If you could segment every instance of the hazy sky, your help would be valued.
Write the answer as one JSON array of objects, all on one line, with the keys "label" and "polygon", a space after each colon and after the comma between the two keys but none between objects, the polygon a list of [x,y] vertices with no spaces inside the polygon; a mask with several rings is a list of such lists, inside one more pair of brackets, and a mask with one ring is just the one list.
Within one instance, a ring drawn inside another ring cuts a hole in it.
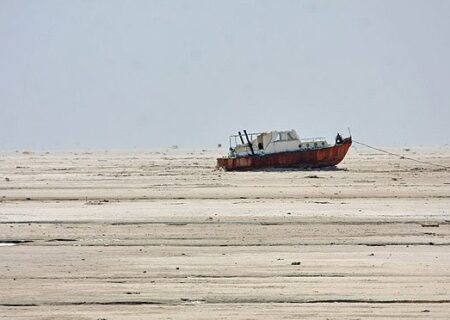
[{"label": "hazy sky", "polygon": [[378,145],[450,144],[450,1],[334,1],[198,1],[111,1],[44,1],[0,0],[0,149],[109,148],[153,148],[174,145],[185,147],[212,147],[229,141],[227,136],[245,128],[250,131],[294,128],[304,137],[322,136],[333,138],[337,130],[346,133],[349,126],[356,140]]}]

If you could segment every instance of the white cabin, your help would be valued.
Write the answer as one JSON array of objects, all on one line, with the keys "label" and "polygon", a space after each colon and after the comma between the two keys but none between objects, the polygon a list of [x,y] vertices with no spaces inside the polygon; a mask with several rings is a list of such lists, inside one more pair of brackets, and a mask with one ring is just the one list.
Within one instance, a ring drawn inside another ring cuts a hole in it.
[{"label": "white cabin", "polygon": [[[249,134],[249,139],[251,142],[254,154],[261,155],[294,151],[312,149],[317,149],[331,147],[325,139],[326,138],[300,139],[295,130],[290,130],[286,131],[273,131],[262,133]],[[237,157],[252,155],[252,152],[249,143],[244,143],[242,144],[237,144],[234,148],[230,147],[230,156]]]}]

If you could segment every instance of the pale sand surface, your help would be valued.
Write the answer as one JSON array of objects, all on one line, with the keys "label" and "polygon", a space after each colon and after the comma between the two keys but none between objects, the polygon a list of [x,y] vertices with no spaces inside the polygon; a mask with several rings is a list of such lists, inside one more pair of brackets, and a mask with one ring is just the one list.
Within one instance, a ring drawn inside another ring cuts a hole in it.
[{"label": "pale sand surface", "polygon": [[[450,312],[450,171],[360,148],[353,148],[338,170],[311,171],[226,172],[213,170],[218,151],[98,152],[31,153],[3,153],[0,159],[0,319],[335,319],[389,318],[420,319],[449,319]],[[421,160],[450,166],[450,148],[388,149]]]}]

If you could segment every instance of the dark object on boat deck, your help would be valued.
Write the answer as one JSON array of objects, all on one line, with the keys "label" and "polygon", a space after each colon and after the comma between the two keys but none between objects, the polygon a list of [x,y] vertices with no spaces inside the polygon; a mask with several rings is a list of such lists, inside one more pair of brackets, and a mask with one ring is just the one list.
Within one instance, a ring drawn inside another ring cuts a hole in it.
[{"label": "dark object on boat deck", "polygon": [[[335,166],[343,160],[349,149],[352,143],[352,137],[344,138],[339,134],[337,134],[334,145],[329,145],[324,138],[304,139],[300,139],[295,130],[283,131],[273,131],[262,133],[248,133],[244,130],[245,137],[248,143],[244,143],[241,133],[238,135],[230,136],[230,152],[228,157],[217,158],[217,168],[221,168],[225,170],[250,170],[270,168],[318,168]],[[241,144],[238,143],[238,137],[241,141]]]},{"label": "dark object on boat deck", "polygon": [[342,137],[338,132],[335,139],[336,144],[340,144],[343,142],[343,138]]}]

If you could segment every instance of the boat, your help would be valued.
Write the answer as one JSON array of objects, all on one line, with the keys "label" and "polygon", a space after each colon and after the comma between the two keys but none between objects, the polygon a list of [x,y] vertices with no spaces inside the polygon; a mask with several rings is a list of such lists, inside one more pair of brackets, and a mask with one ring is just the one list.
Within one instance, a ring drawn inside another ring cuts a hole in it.
[{"label": "boat", "polygon": [[299,168],[303,169],[314,168],[334,167],[342,161],[346,155],[352,143],[351,133],[348,138],[343,138],[338,132],[333,145],[329,144],[325,138],[315,138],[301,139],[295,130],[279,131],[273,131],[258,133],[248,133],[243,129],[243,135],[240,131],[237,135],[230,136],[230,146],[228,156],[217,159],[217,168],[229,171],[238,171],[255,170],[277,168]]}]

